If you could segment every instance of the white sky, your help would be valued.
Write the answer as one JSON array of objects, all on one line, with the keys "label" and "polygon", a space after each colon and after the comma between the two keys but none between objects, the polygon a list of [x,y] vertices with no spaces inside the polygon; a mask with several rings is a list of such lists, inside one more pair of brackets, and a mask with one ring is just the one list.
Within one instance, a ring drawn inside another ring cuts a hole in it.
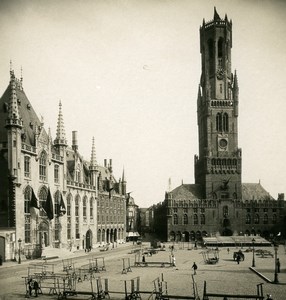
[{"label": "white sky", "polygon": [[9,61],[12,59],[17,78],[23,66],[24,89],[38,115],[44,117],[46,130],[50,127],[55,139],[59,102],[61,98],[67,139],[70,145],[73,130],[78,131],[79,151],[89,161],[91,153],[92,137],[95,137],[98,164],[103,164],[104,158],[113,159],[114,176],[119,180],[124,166],[129,191],[133,191],[132,195],[139,206],[144,207],[163,201],[170,177],[174,188],[183,183],[194,183],[194,155],[198,153],[198,142],[196,112],[197,91],[201,72],[199,45],[199,28],[204,17],[206,21],[212,20],[214,5],[222,18],[226,13],[233,23],[232,70],[237,69],[240,93],[239,141],[243,157],[243,182],[259,182],[276,198],[278,193],[286,191],[286,127],[285,123],[286,101],[286,1],[232,1],[136,0],[52,1],[40,0],[18,1],[0,0],[0,95],[5,91],[9,81]]}]

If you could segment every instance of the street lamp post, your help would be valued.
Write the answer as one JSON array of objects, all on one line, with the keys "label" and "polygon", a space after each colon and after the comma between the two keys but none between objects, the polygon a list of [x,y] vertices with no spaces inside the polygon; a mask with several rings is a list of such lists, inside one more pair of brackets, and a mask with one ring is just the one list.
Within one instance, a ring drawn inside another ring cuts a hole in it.
[{"label": "street lamp post", "polygon": [[255,240],[253,237],[252,242],[253,250],[252,248],[253,254],[252,267],[255,267],[255,259],[254,248],[254,244]]},{"label": "street lamp post", "polygon": [[274,243],[275,259],[275,267],[274,271],[275,269],[274,276],[274,282],[275,284],[279,283],[278,277],[278,273],[277,266],[278,268],[277,263],[277,258],[278,244]]},{"label": "street lamp post", "polygon": [[19,256],[18,260],[18,264],[21,264],[21,243],[22,241],[20,237],[18,240],[18,252]]}]

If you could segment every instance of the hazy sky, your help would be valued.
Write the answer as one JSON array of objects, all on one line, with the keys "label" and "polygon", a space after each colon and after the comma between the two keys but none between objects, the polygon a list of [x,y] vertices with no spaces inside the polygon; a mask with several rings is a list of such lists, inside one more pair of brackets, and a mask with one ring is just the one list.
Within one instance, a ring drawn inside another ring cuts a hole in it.
[{"label": "hazy sky", "polygon": [[50,127],[55,139],[59,100],[61,100],[67,138],[70,145],[73,130],[78,131],[79,151],[89,161],[91,153],[92,137],[95,137],[97,160],[102,165],[104,158],[113,159],[114,175],[118,180],[124,167],[128,186],[138,206],[145,207],[163,201],[165,192],[168,188],[168,179],[171,178],[172,189],[183,183],[194,183],[194,155],[198,153],[198,141],[196,111],[197,92],[201,71],[201,61],[199,49],[199,28],[204,17],[206,21],[212,20],[214,5],[222,18],[226,13],[233,22],[232,70],[237,69],[240,92],[239,145],[242,149],[243,182],[260,182],[276,198],[279,192],[286,192],[286,1],[249,1],[133,0],[111,1],[38,0],[20,1],[0,0],[0,95],[5,91],[9,81],[9,62],[11,58],[17,77],[21,76],[20,70],[23,66],[24,89],[37,114],[44,117],[46,130]]}]

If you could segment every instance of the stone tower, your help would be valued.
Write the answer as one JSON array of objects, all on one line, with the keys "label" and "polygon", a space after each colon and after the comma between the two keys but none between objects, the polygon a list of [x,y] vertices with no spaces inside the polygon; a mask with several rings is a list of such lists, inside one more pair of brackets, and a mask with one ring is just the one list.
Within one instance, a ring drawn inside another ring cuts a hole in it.
[{"label": "stone tower", "polygon": [[197,104],[197,116],[199,135],[199,155],[195,157],[195,183],[202,187],[202,196],[206,199],[241,199],[241,149],[238,148],[238,86],[236,72],[233,74],[231,68],[232,26],[232,21],[226,17],[222,20],[214,8],[214,19],[206,23],[204,19],[200,30],[200,46],[202,69],[201,78],[199,86]]}]

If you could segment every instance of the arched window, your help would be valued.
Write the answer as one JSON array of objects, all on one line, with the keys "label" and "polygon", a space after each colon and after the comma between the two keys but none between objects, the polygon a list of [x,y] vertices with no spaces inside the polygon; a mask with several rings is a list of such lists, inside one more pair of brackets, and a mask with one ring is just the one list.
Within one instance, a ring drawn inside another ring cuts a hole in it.
[{"label": "arched window", "polygon": [[260,221],[259,214],[255,214],[254,218],[254,222],[255,224],[259,224]]},{"label": "arched window", "polygon": [[246,224],[251,224],[251,218],[250,214],[247,214],[246,217]]},{"label": "arched window", "polygon": [[229,214],[228,210],[228,206],[224,206],[223,209],[223,216],[224,218],[228,218]]},{"label": "arched window", "polygon": [[47,189],[44,187],[42,187],[39,194],[39,203],[41,208],[40,211],[40,216],[46,216],[46,212],[44,211],[43,207],[45,207],[45,203],[47,198]]},{"label": "arched window", "polygon": [[57,216],[54,220],[54,237],[55,241],[59,241],[60,239],[60,226],[59,219]]},{"label": "arched window", "polygon": [[268,224],[268,215],[266,214],[264,214],[263,220],[263,224]]},{"label": "arched window", "polygon": [[186,225],[188,224],[188,215],[186,214],[184,214],[183,219],[183,224]]},{"label": "arched window", "polygon": [[218,131],[222,131],[222,120],[221,113],[217,113],[216,118],[216,130]]},{"label": "arched window", "polygon": [[54,167],[54,181],[55,183],[59,183],[59,165],[56,164]]},{"label": "arched window", "polygon": [[177,214],[174,214],[173,219],[174,225],[178,225],[178,218]]},{"label": "arched window", "polygon": [[205,215],[203,214],[202,213],[200,217],[201,219],[201,225],[204,225],[205,223]]},{"label": "arched window", "polygon": [[196,214],[194,214],[194,225],[198,225],[198,215]]},{"label": "arched window", "polygon": [[47,156],[46,152],[43,151],[40,156],[39,161],[39,170],[40,180],[46,181],[47,173],[46,174],[47,166]]},{"label": "arched window", "polygon": [[223,115],[223,130],[224,132],[228,132],[229,128],[229,120],[228,115],[229,114],[225,113]]},{"label": "arched window", "polygon": [[71,202],[72,198],[71,194],[68,194],[67,199],[67,216],[71,216]]},{"label": "arched window", "polygon": [[31,192],[31,187],[29,186],[27,186],[24,193],[24,213],[26,214],[30,214],[30,202],[31,194],[32,190]]}]

